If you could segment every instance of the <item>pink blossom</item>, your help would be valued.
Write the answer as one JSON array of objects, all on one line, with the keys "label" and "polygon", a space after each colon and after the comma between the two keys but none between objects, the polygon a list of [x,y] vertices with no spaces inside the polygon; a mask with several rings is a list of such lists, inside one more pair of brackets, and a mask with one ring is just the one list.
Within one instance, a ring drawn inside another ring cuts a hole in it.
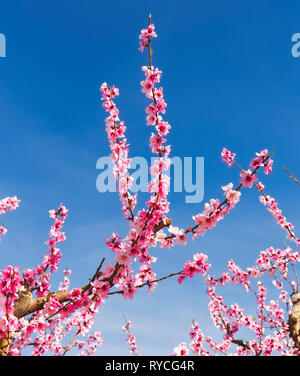
[{"label": "pink blossom", "polygon": [[[216,329],[220,331],[219,341],[205,334],[195,320],[189,331],[191,343],[183,342],[176,346],[172,355],[184,356],[189,354],[190,349],[194,355],[253,355],[257,356],[284,355],[299,355],[299,350],[291,332],[291,314],[298,309],[300,300],[298,289],[297,267],[300,260],[298,249],[269,247],[258,254],[250,266],[242,267],[229,257],[227,269],[216,275],[206,275],[211,267],[205,253],[195,253],[192,260],[183,261],[183,270],[161,277],[157,275],[153,264],[158,260],[150,252],[154,247],[169,248],[177,244],[186,245],[189,235],[194,239],[205,234],[227,216],[240,200],[242,186],[251,188],[254,184],[261,194],[259,199],[296,247],[300,246],[300,239],[295,236],[293,224],[287,220],[275,199],[264,192],[264,185],[254,175],[262,168],[267,176],[271,171],[273,163],[266,148],[257,154],[250,163],[251,170],[244,171],[235,160],[236,155],[225,148],[221,153],[223,161],[230,167],[233,163],[242,171],[241,184],[236,188],[230,183],[222,187],[226,200],[211,199],[206,202],[202,211],[193,216],[194,224],[183,228],[171,224],[169,216],[170,205],[168,198],[170,179],[166,172],[169,168],[171,146],[166,144],[170,126],[163,118],[167,107],[162,87],[158,87],[163,73],[152,65],[151,40],[157,36],[154,25],[151,24],[140,32],[140,50],[147,48],[149,65],[142,68],[145,77],[142,83],[142,91],[150,101],[146,109],[146,124],[154,127],[150,139],[150,147],[157,158],[150,168],[152,179],[149,184],[150,196],[136,214],[137,195],[130,194],[133,178],[129,173],[130,166],[129,147],[125,136],[126,128],[124,121],[120,121],[120,113],[114,99],[120,94],[117,88],[103,83],[100,88],[104,109],[107,113],[105,124],[113,165],[113,172],[116,180],[124,218],[129,221],[129,231],[123,238],[114,233],[106,241],[106,245],[114,254],[114,263],[101,264],[94,275],[84,287],[70,289],[70,270],[65,270],[57,292],[53,292],[53,272],[58,270],[63,253],[57,244],[67,240],[63,228],[68,211],[61,203],[57,210],[50,210],[49,215],[53,222],[46,242],[47,250],[40,265],[20,272],[19,267],[8,266],[0,272],[0,337],[9,341],[8,346],[3,347],[1,340],[0,350],[10,356],[21,355],[26,346],[32,348],[32,355],[39,356],[49,353],[61,356],[73,348],[79,350],[79,356],[92,356],[103,343],[100,331],[90,335],[97,313],[112,294],[121,294],[126,299],[132,299],[139,289],[147,285],[150,294],[160,282],[177,274],[180,285],[186,277],[193,278],[196,274],[206,276],[205,280],[209,314]],[[233,301],[234,297],[219,291],[232,285],[246,293],[246,309]],[[16,309],[22,301],[32,297],[39,304],[39,309],[32,313],[30,308],[21,318]],[[138,356],[136,338],[130,331],[131,321],[125,320],[124,332],[131,353]],[[0,215],[17,209],[19,201],[15,196],[0,200]],[[5,235],[7,229],[1,224],[0,236]],[[251,297],[255,304],[247,304]],[[176,219],[170,216],[174,224]]]},{"label": "pink blossom", "polygon": [[229,166],[227,167],[231,167],[234,159],[236,155],[235,153],[231,153],[230,151],[225,148],[224,147],[221,153],[222,158],[223,162],[224,162]]},{"label": "pink blossom", "polygon": [[128,299],[132,300],[134,296],[137,291],[137,288],[133,287],[135,286],[130,285],[124,289],[122,293],[122,294],[124,298],[125,299],[129,298]]},{"label": "pink blossom", "polygon": [[187,346],[186,342],[183,342],[181,343],[175,347],[173,351],[175,352],[171,355],[178,356],[187,356],[189,353],[188,344]]},{"label": "pink blossom", "polygon": [[115,258],[116,262],[120,264],[121,265],[129,265],[131,262],[130,256],[124,252],[120,252],[116,254]]},{"label": "pink blossom", "polygon": [[232,207],[233,207],[239,202],[241,194],[240,192],[232,189],[234,184],[230,183],[226,186],[223,186],[222,189],[224,190],[224,194],[226,197],[231,208]]},{"label": "pink blossom", "polygon": [[272,172],[273,160],[269,159],[264,165],[265,166],[264,173],[267,175]]},{"label": "pink blossom", "polygon": [[256,175],[255,177],[251,172],[251,170],[246,170],[248,171],[241,172],[240,177],[241,175],[241,179],[240,181],[243,186],[246,187],[252,188],[253,184],[257,181]]}]

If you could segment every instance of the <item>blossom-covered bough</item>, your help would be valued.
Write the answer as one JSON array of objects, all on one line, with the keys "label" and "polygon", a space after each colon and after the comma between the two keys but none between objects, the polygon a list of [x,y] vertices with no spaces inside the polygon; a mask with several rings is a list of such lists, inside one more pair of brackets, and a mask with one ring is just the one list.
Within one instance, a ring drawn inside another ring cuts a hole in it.
[{"label": "blossom-covered bough", "polygon": [[[240,171],[240,184],[235,187],[230,183],[222,187],[224,199],[212,199],[204,205],[203,211],[194,215],[190,226],[183,228],[177,226],[169,211],[168,191],[170,180],[166,172],[169,168],[171,147],[166,144],[170,125],[163,117],[167,109],[163,89],[159,84],[162,72],[152,65],[152,41],[157,35],[149,15],[149,25],[140,33],[140,51],[146,50],[148,55],[147,65],[142,67],[145,77],[141,83],[142,91],[150,101],[146,109],[146,123],[151,127],[150,146],[156,158],[150,169],[152,177],[148,187],[150,196],[144,207],[137,210],[138,194],[132,195],[130,191],[133,180],[128,171],[130,166],[129,147],[125,136],[126,126],[114,101],[119,94],[118,88],[102,83],[101,88],[103,106],[108,115],[105,121],[110,148],[114,175],[116,179],[124,217],[129,223],[129,233],[123,237],[114,233],[106,241],[106,245],[114,254],[114,263],[107,263],[102,259],[94,274],[83,287],[70,288],[70,270],[64,270],[64,279],[54,293],[50,286],[52,274],[58,270],[62,255],[59,246],[66,238],[62,228],[69,212],[61,203],[57,210],[49,210],[50,217],[53,221],[47,243],[48,249],[40,265],[30,269],[8,266],[1,271],[0,290],[0,352],[3,356],[21,355],[28,347],[33,355],[53,354],[66,355],[71,350],[81,355],[92,355],[103,342],[100,332],[90,334],[94,319],[103,303],[116,293],[127,299],[132,299],[140,288],[147,287],[150,294],[160,281],[176,276],[180,284],[186,279],[201,273],[206,279],[209,312],[215,326],[223,332],[223,339],[219,343],[203,333],[198,323],[194,320],[190,331],[191,343],[183,342],[174,348],[173,355],[185,355],[192,353],[199,355],[231,354],[240,355],[300,355],[300,298],[297,265],[300,261],[299,252],[300,241],[294,233],[293,225],[284,217],[275,200],[265,192],[265,187],[258,179],[258,173],[262,170],[267,176],[272,170],[272,154],[266,150],[256,153],[248,169],[243,169],[236,160],[236,155],[225,148],[221,154],[223,160],[229,167],[235,165]],[[243,188],[256,188],[259,193],[259,200],[276,220],[277,224],[286,232],[291,245],[281,249],[271,247],[260,253],[254,265],[243,270],[232,259],[228,263],[228,270],[219,276],[207,275],[211,267],[206,254],[196,253],[191,260],[187,260],[180,270],[161,277],[157,276],[152,267],[157,258],[152,255],[152,247],[170,248],[177,244],[185,245],[191,239],[198,238],[217,225],[239,203]],[[218,290],[229,284],[241,285],[256,300],[256,315],[247,314],[238,303],[227,305]],[[17,208],[20,201],[15,197],[0,200],[0,215]],[[131,322],[126,319],[124,328],[131,353],[138,354],[135,336],[129,330]],[[271,300],[267,300],[267,289],[269,279],[273,288]],[[0,237],[6,234],[7,229],[1,224]]]}]

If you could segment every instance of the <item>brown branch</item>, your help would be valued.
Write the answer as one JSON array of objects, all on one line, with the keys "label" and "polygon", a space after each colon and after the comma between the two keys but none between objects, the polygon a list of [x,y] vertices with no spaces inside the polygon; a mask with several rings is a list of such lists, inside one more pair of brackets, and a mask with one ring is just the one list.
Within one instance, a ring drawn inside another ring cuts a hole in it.
[{"label": "brown branch", "polygon": [[300,182],[298,180],[288,169],[284,168],[284,171],[289,175],[291,179],[297,183],[299,186],[300,184]]},{"label": "brown branch", "polygon": [[154,225],[153,230],[153,235],[154,235],[163,228],[165,227],[169,227],[170,226],[172,222],[170,218],[166,218],[165,221],[160,221],[158,224]]},{"label": "brown branch", "polygon": [[248,344],[242,340],[236,339],[233,337],[231,337],[231,341],[232,343],[245,348],[249,350],[250,350],[250,348]]},{"label": "brown branch", "polygon": [[[196,226],[190,226],[185,230],[185,234],[192,232],[193,234],[198,227],[198,225],[194,225]],[[228,201],[227,198],[221,202],[216,210],[220,210]],[[274,154],[273,152],[263,158],[262,163],[264,163]],[[261,166],[259,165],[252,171],[251,175],[255,175],[257,173]],[[240,191],[244,185],[240,184],[233,190],[238,191]],[[172,234],[165,238],[165,240],[173,239],[176,235]],[[242,171],[244,171],[236,162],[232,160],[233,163]],[[215,213],[213,211],[209,214],[210,216]]]},{"label": "brown branch", "polygon": [[291,296],[293,305],[291,315],[290,313],[288,322],[289,330],[289,334],[290,336],[293,340],[296,348],[300,351],[300,293],[296,293]]},{"label": "brown branch", "polygon": [[[15,301],[14,306],[14,315],[19,319],[23,317],[38,311],[42,310],[49,299],[50,296],[57,298],[61,304],[70,300],[68,297],[69,293],[74,289],[71,290],[54,292],[47,295],[43,297],[37,298],[32,298],[32,292],[20,291],[18,292],[19,298]],[[100,271],[106,258],[102,258],[101,262],[93,276],[88,284],[78,288],[83,293],[92,287],[91,283],[95,281],[94,280],[99,278],[101,275]],[[59,312],[62,310],[60,308]],[[58,312],[54,313],[57,314]]]},{"label": "brown branch", "polygon": [[65,356],[66,353],[72,349],[72,345],[75,340],[80,333],[80,330],[78,329],[71,340],[70,341],[68,345],[64,347],[66,348],[65,349],[62,355],[63,356]]},{"label": "brown branch", "polygon": [[[58,298],[59,302],[63,303],[70,300],[67,296],[72,290],[66,291],[61,291],[50,293],[46,296],[39,298],[34,298],[26,296],[26,300],[24,300],[24,295],[19,293],[19,299],[15,301],[14,310],[14,315],[19,319],[35,312],[43,309],[45,304],[48,302],[50,296]],[[87,286],[79,288],[82,290]]]},{"label": "brown branch", "polygon": [[230,337],[232,343],[233,343],[246,349],[250,350],[250,347],[247,342],[245,342],[242,340],[234,338],[230,330],[230,325],[225,323],[225,321],[221,313],[219,313],[219,316],[222,322],[224,329],[229,337]]},{"label": "brown branch", "polygon": [[[140,285],[134,287],[138,288],[141,288],[145,286],[149,286],[153,284],[170,278],[174,276],[176,276],[182,274],[183,271],[178,271],[180,272],[172,273],[166,276],[152,281],[148,281]],[[124,292],[121,290],[117,291],[116,291],[108,293],[108,295],[121,294]]]},{"label": "brown branch", "polygon": [[[266,202],[268,202],[268,198],[264,190],[259,187],[258,184],[254,183],[254,185],[259,192],[263,195],[266,200]],[[294,233],[286,226],[285,227],[286,231],[288,232],[291,237],[295,240],[297,240],[297,239]],[[265,164],[265,163],[274,153],[272,152],[262,160],[261,164]],[[240,165],[235,161],[232,159],[233,164],[235,164],[241,172],[245,172],[244,171]],[[260,165],[255,168],[255,170],[250,174],[253,175],[258,171],[258,169],[262,166]],[[294,179],[300,186],[300,183],[289,173],[287,169],[284,169],[293,177],[293,181]],[[237,188],[240,188],[241,184],[240,186]],[[238,190],[240,189],[235,189]],[[221,205],[224,203],[220,204]],[[224,201],[226,201],[225,199]]]},{"label": "brown branch", "polygon": [[94,275],[90,280],[89,284],[88,285],[83,287],[82,292],[83,293],[89,289],[90,289],[92,285],[91,286],[92,282],[93,282],[101,276],[101,272],[100,271],[102,267],[105,260],[105,258],[103,258]]},{"label": "brown branch", "polygon": [[[21,290],[19,293],[19,299],[15,301],[14,314],[19,319],[23,317],[38,311],[42,310],[49,299],[50,296],[57,298],[61,304],[67,302],[71,302],[71,299],[67,297],[73,289],[65,291],[60,291],[48,294],[49,295],[39,298],[32,298],[31,293],[23,293]],[[101,276],[100,270],[104,262],[104,258],[103,258],[93,277],[90,280],[88,284],[79,288],[81,291],[83,293],[91,288],[91,284],[93,281]],[[173,273],[161,278],[152,281],[148,281],[140,285],[136,286],[136,288],[141,288],[145,286],[149,286],[153,284],[170,278],[174,276],[180,275],[183,271],[178,271],[180,272]],[[108,281],[111,287],[115,284],[113,282],[116,275],[122,270],[124,266],[116,263],[115,268],[112,274],[109,278],[103,280],[103,282]],[[107,295],[122,294],[122,290],[118,291],[111,292]],[[63,307],[47,318],[49,319],[60,312],[65,307]]]}]

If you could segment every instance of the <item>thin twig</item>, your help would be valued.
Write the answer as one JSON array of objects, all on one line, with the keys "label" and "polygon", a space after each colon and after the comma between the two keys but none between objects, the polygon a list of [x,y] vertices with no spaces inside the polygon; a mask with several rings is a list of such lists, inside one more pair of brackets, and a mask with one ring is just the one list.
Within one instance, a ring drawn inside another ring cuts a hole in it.
[{"label": "thin twig", "polygon": [[[176,276],[182,274],[183,270],[175,273],[172,273],[166,276],[152,281],[148,281],[140,285],[134,287],[137,288],[141,288],[145,286],[149,286],[153,284],[161,281],[164,280],[168,279],[174,276]],[[121,290],[117,291],[116,291],[108,293],[108,295],[121,294],[124,292]]]},{"label": "thin twig", "polygon": [[300,184],[300,183],[296,177],[286,168],[284,168],[284,171],[289,175],[291,179],[297,183],[299,186]]}]

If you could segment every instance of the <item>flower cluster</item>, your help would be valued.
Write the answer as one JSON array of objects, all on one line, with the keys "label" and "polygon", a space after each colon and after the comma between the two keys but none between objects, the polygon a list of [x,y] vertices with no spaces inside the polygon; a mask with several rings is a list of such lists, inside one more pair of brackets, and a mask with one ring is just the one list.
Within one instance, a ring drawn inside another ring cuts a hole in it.
[{"label": "flower cluster", "polygon": [[[219,342],[204,334],[197,322],[193,321],[190,332],[191,344],[183,342],[176,346],[172,355],[181,356],[188,355],[190,350],[197,355],[300,355],[299,316],[300,295],[296,266],[300,261],[300,255],[289,247],[278,249],[271,247],[261,252],[254,265],[243,269],[232,260],[228,261],[227,270],[217,277],[206,274],[211,267],[204,253],[194,254],[193,259],[185,262],[183,270],[158,279],[152,265],[158,260],[150,254],[150,249],[158,246],[168,248],[177,244],[186,245],[191,232],[194,239],[202,235],[230,213],[240,200],[242,188],[255,186],[262,195],[260,200],[275,218],[278,225],[288,233],[288,238],[300,246],[300,241],[293,232],[293,225],[286,220],[274,199],[264,193],[264,186],[255,176],[261,168],[267,176],[272,170],[273,162],[267,148],[261,151],[250,161],[250,169],[244,170],[237,163],[235,154],[224,148],[221,154],[223,160],[229,167],[233,164],[240,169],[240,184],[235,188],[232,183],[222,186],[224,200],[212,199],[204,205],[204,211],[193,216],[194,225],[184,228],[172,225],[167,215],[169,211],[168,193],[169,177],[165,172],[170,168],[170,145],[166,145],[170,124],[163,119],[167,106],[160,83],[162,72],[152,65],[151,40],[158,36],[149,16],[149,25],[140,34],[140,50],[148,49],[148,65],[141,67],[145,77],[141,83],[142,91],[151,102],[146,108],[146,124],[151,127],[150,148],[157,158],[150,167],[151,180],[148,187],[150,197],[146,202],[146,207],[134,213],[138,197],[129,193],[133,180],[128,171],[130,166],[129,149],[125,135],[126,127],[119,117],[119,111],[114,101],[119,92],[117,88],[103,83],[101,87],[103,106],[109,115],[105,120],[114,172],[125,218],[131,222],[127,236],[122,237],[114,233],[106,241],[106,245],[113,253],[114,261],[103,265],[104,258],[89,282],[83,286],[70,289],[70,269],[65,270],[57,292],[50,293],[50,284],[53,273],[58,270],[62,254],[57,245],[67,240],[63,229],[68,210],[61,203],[58,209],[48,211],[53,222],[47,242],[48,249],[41,264],[32,269],[24,269],[21,274],[18,267],[9,266],[0,272],[0,355],[21,355],[26,346],[32,346],[32,355],[39,356],[45,354],[64,355],[76,348],[81,356],[93,355],[104,342],[100,332],[89,334],[100,308],[112,294],[120,294],[125,299],[132,299],[140,288],[147,286],[150,294],[156,287],[158,282],[177,275],[179,284],[187,277],[192,278],[197,274],[206,275],[206,280],[209,312],[215,327],[223,332],[223,339]],[[238,303],[226,304],[225,299],[217,290],[229,285],[242,286],[245,292],[251,296],[255,303],[255,312],[248,313]],[[15,197],[8,197],[0,201],[0,214],[4,214],[17,208],[20,201]],[[130,333],[131,322],[125,319],[124,331],[132,354],[139,355],[135,336]],[[5,227],[0,225],[0,239],[7,231]],[[140,264],[137,271],[133,269],[137,260]],[[249,335],[246,339],[240,339],[246,331]],[[271,299],[268,291],[273,288]],[[163,231],[168,228],[168,235]]]},{"label": "flower cluster", "polygon": [[[157,260],[149,254],[149,248],[157,245],[154,235],[156,227],[166,222],[166,214],[169,210],[169,205],[167,198],[169,183],[169,177],[162,172],[169,168],[170,162],[169,155],[171,146],[163,145],[166,141],[165,136],[169,133],[170,126],[167,122],[162,120],[161,114],[165,113],[166,104],[163,94],[163,89],[154,86],[160,82],[161,71],[151,65],[151,51],[150,47],[151,39],[155,36],[154,27],[150,22],[149,27],[141,32],[140,40],[143,46],[149,46],[149,65],[142,68],[145,75],[145,80],[141,82],[142,92],[153,101],[146,109],[147,119],[147,125],[155,126],[156,132],[151,134],[150,143],[152,150],[158,157],[150,168],[150,172],[153,177],[149,184],[148,190],[153,194],[146,204],[148,208],[140,210],[135,217],[132,211],[136,201],[129,205],[131,228],[127,236],[123,240],[116,234],[106,241],[106,245],[115,253],[116,264],[111,272],[112,283],[116,286],[125,298],[132,299],[137,291],[137,287],[144,283],[148,283],[148,292],[152,292],[156,285],[156,275],[152,270],[151,264]],[[106,119],[108,136],[110,140],[111,150],[117,144],[118,138],[113,135],[118,120],[118,111],[111,100],[110,89],[104,84],[101,89],[104,94],[104,106],[110,113],[110,117]],[[128,152],[126,141],[122,140],[118,144],[115,160],[118,162],[120,158],[119,147],[121,143],[123,165],[128,168],[127,156]],[[138,259],[141,264],[139,272],[135,274],[130,264]],[[118,168],[116,176],[127,173],[125,168],[122,172]],[[126,189],[130,187],[130,179],[127,174],[127,182]],[[123,197],[126,198],[127,190],[123,190]]]},{"label": "flower cluster", "polygon": [[223,149],[221,153],[222,158],[223,162],[224,162],[229,166],[227,167],[231,167],[233,163],[234,159],[236,155],[236,154],[229,151],[228,149],[224,148]]},{"label": "flower cluster", "polygon": [[[64,279],[60,286],[60,291],[56,294],[49,294],[51,274],[58,269],[61,252],[57,247],[57,243],[62,243],[66,238],[62,228],[67,216],[67,209],[61,204],[57,210],[50,210],[49,215],[55,221],[51,227],[47,244],[50,248],[44,257],[42,265],[38,265],[36,269],[24,269],[22,277],[17,266],[14,268],[10,266],[1,271],[0,290],[0,338],[4,338],[6,342],[2,342],[1,353],[7,355],[20,355],[23,349],[31,343],[33,347],[32,355],[41,355],[49,352],[58,355],[63,355],[74,346],[83,349],[81,355],[92,355],[96,350],[98,346],[104,344],[100,334],[90,335],[86,341],[75,341],[72,345],[63,346],[62,341],[74,329],[77,336],[87,334],[93,324],[94,318],[98,311],[98,307],[103,304],[109,290],[109,283],[98,279],[91,283],[89,289],[74,289],[68,292],[70,269],[64,272]],[[45,304],[28,319],[19,315],[17,299],[31,300],[34,293]]]},{"label": "flower cluster", "polygon": [[286,217],[282,215],[282,211],[278,208],[278,205],[274,198],[268,195],[263,194],[265,195],[260,196],[259,199],[262,204],[268,208],[268,210],[271,214],[276,220],[276,222],[281,228],[287,232],[287,238],[295,242],[299,247],[300,245],[300,239],[296,237],[293,231],[294,227],[291,223],[287,221]]},{"label": "flower cluster", "polygon": [[182,282],[186,277],[193,278],[195,273],[200,273],[203,275],[205,275],[211,266],[211,265],[206,262],[208,259],[207,255],[206,255],[202,253],[198,253],[193,256],[194,261],[188,261],[184,264],[184,268],[178,279],[179,284],[183,283]]},{"label": "flower cluster", "polygon": [[20,201],[16,196],[12,197],[7,197],[1,200],[0,201],[0,214],[4,214],[6,213],[17,209],[19,205]]},{"label": "flower cluster", "polygon": [[182,342],[174,348],[174,353],[170,354],[173,356],[187,356],[189,353],[189,349],[187,344],[185,343],[187,342]]},{"label": "flower cluster", "polygon": [[[7,197],[1,200],[0,201],[0,215],[5,213],[10,212],[17,209],[19,205],[20,201],[16,196],[12,197]],[[1,240],[1,236],[6,234],[7,233],[7,229],[3,226],[5,225],[0,225],[0,242]]]},{"label": "flower cluster", "polygon": [[[205,204],[205,207],[203,212],[193,216],[193,220],[195,221],[196,227],[193,231],[193,239],[194,239],[200,236],[203,236],[205,232],[216,226],[217,223],[224,218],[224,216],[228,215],[231,209],[235,206],[235,202],[237,202],[237,196],[235,196],[230,192],[226,192],[229,190],[226,188],[231,186],[226,186],[224,190],[225,195],[227,194],[230,199],[228,207],[221,205],[220,200],[216,199],[211,199],[210,202]],[[227,196],[225,200],[228,200]]]},{"label": "flower cluster", "polygon": [[[234,163],[241,169],[241,179],[240,181],[241,185],[234,190],[232,182],[222,187],[226,198],[225,202],[220,203],[220,200],[211,199],[209,204],[205,203],[205,210],[200,214],[195,215],[193,218],[196,222],[196,226],[192,228],[193,238],[203,235],[208,230],[215,226],[217,222],[224,218],[224,216],[229,214],[230,210],[239,202],[241,194],[240,190],[242,186],[252,188],[253,184],[257,181],[257,177],[255,175],[260,167],[264,166],[265,168],[265,174],[267,169],[270,173],[270,169],[266,167],[274,162],[269,158],[267,148],[259,153],[256,153],[257,157],[256,159],[260,161],[259,163],[254,163],[253,161],[250,163],[252,170],[245,171],[241,168],[238,165],[234,160],[236,155],[225,148],[224,148],[221,154],[224,162],[226,162],[229,167]],[[260,182],[256,186],[262,187]],[[225,208],[224,204],[228,204]]]},{"label": "flower cluster", "polygon": [[136,341],[136,337],[130,332],[130,328],[132,325],[132,323],[129,319],[128,321],[125,317],[125,324],[122,328],[126,335],[127,336],[126,341],[129,346],[129,350],[132,355],[138,355],[138,349]]},{"label": "flower cluster", "polygon": [[21,286],[21,279],[18,267],[13,267],[9,265],[6,269],[2,270],[0,273],[1,278],[0,283],[0,338],[4,338],[8,337],[10,332],[16,330],[18,326],[18,321],[14,314],[14,303],[19,297],[18,293]]},{"label": "flower cluster", "polygon": [[[290,336],[290,330],[287,319],[290,315],[293,304],[285,288],[289,285],[295,295],[298,288],[292,277],[291,272],[295,271],[295,266],[300,260],[299,252],[294,252],[288,247],[282,250],[271,247],[261,252],[253,267],[243,270],[230,259],[228,266],[228,271],[216,278],[210,275],[206,278],[209,311],[214,324],[217,328],[224,332],[223,339],[219,344],[209,336],[204,335],[197,322],[193,322],[190,332],[191,341],[189,347],[195,355],[215,355],[219,354],[236,355],[261,355],[265,356],[272,355],[299,355],[299,350],[294,345],[293,340]],[[255,315],[246,313],[237,303],[226,305],[223,296],[216,293],[216,288],[224,286],[229,284],[238,284],[244,287],[246,292],[255,298],[257,309]],[[278,298],[267,301],[267,290],[266,283],[262,281],[264,276],[273,278],[273,284],[279,291]],[[188,346],[184,343],[174,347],[175,355],[188,355]],[[244,333],[246,328],[253,336],[248,340],[242,340],[237,337],[240,332]],[[236,345],[236,352],[229,353],[232,345]],[[252,280],[257,280],[255,285]]]},{"label": "flower cluster", "polygon": [[139,51],[143,52],[144,48],[148,46],[149,40],[154,37],[157,37],[157,35],[155,31],[155,27],[154,25],[150,23],[147,29],[142,29],[139,37],[140,41]]},{"label": "flower cluster", "polygon": [[161,202],[166,207],[162,208],[164,212],[168,212],[168,204],[166,200],[166,197],[168,193],[169,183],[169,176],[162,173],[168,170],[170,165],[169,153],[171,149],[169,145],[163,145],[166,141],[165,136],[169,133],[170,126],[167,122],[163,121],[160,113],[165,113],[166,103],[164,100],[162,88],[157,89],[154,85],[160,81],[161,71],[155,69],[152,67],[143,67],[143,71],[145,72],[146,80],[141,82],[143,88],[142,90],[149,99],[150,98],[154,101],[146,108],[147,118],[147,124],[155,127],[157,133],[152,133],[150,139],[150,146],[153,153],[158,155],[158,159],[154,161],[153,165],[150,168],[150,172],[153,177],[149,185],[149,192],[153,192],[155,193],[151,201],[152,207],[153,205]]},{"label": "flower cluster", "polygon": [[248,170],[241,172],[240,177],[241,175],[241,179],[240,181],[243,186],[246,187],[252,188],[253,184],[258,180],[257,177],[252,174],[251,170],[248,169]]},{"label": "flower cluster", "polygon": [[62,230],[65,220],[67,216],[68,209],[60,203],[59,209],[55,210],[54,209],[49,211],[49,215],[54,221],[53,225],[51,226],[49,234],[49,238],[46,242],[49,248],[43,259],[42,264],[37,266],[36,269],[31,270],[25,269],[23,273],[25,283],[33,288],[37,289],[37,296],[40,297],[44,296],[48,294],[50,290],[50,281],[51,273],[58,270],[60,260],[62,256],[60,248],[56,247],[58,243],[63,243],[66,239],[65,233]]},{"label": "flower cluster", "polygon": [[266,149],[265,149],[258,153],[256,153],[256,157],[250,162],[250,167],[253,171],[254,170],[258,167],[264,167],[264,173],[267,175],[272,172],[273,161],[270,157],[267,161],[266,158],[268,154],[268,150]]},{"label": "flower cluster", "polygon": [[127,141],[125,137],[126,125],[125,127],[124,122],[119,120],[119,111],[114,102],[113,101],[114,98],[119,95],[119,89],[113,86],[109,88],[106,83],[102,83],[100,90],[102,93],[103,106],[108,113],[109,111],[109,116],[105,119],[106,125],[106,129],[111,151],[111,157],[113,161],[113,172],[118,185],[118,190],[122,204],[122,208],[125,218],[133,220],[133,211],[136,205],[137,199],[137,195],[131,195],[129,191],[133,180],[128,171],[130,164],[130,160],[127,155],[129,151]]}]

